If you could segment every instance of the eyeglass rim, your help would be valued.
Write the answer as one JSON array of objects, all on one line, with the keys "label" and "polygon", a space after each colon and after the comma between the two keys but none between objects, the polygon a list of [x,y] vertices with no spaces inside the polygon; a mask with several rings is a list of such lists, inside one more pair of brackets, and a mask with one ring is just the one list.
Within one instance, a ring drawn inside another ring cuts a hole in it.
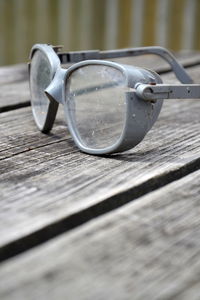
[{"label": "eyeglass rim", "polygon": [[[77,147],[84,152],[92,154],[105,154],[114,152],[118,149],[123,145],[124,135],[126,125],[127,115],[127,98],[126,101],[126,107],[122,132],[117,141],[111,146],[105,148],[99,149],[93,149],[84,145],[78,136],[77,131],[74,126],[69,113],[68,106],[62,98],[62,104],[63,104],[66,116],[65,117],[70,133]],[[129,83],[128,82],[128,78],[126,70],[122,65],[113,62],[100,60],[88,60],[76,63],[75,63],[66,70],[65,71],[64,81],[62,85],[62,94],[65,95],[66,82],[69,77],[73,71],[77,70],[78,68],[83,67],[89,65],[100,65],[109,66],[114,68],[120,71],[123,75],[125,79],[125,84]],[[60,72],[62,68],[60,61],[57,55],[51,46],[44,44],[35,44],[31,50],[30,59],[32,59],[34,55],[38,50],[42,52],[47,58],[51,66],[52,72],[55,76],[56,72]],[[32,106],[33,115],[36,123],[39,129],[43,132],[47,132],[53,125],[51,119],[51,112],[52,100],[49,103],[45,121],[43,126],[37,121],[37,117],[34,110]],[[53,103],[54,102],[58,103],[54,99]]]},{"label": "eyeglass rim", "polygon": [[[130,116],[129,110],[131,107],[131,96],[126,98],[126,111],[123,131],[122,131],[121,135],[117,141],[111,146],[100,149],[93,149],[82,144],[74,131],[74,129],[70,122],[70,118],[68,116],[67,124],[74,141],[78,148],[84,152],[91,154],[100,155],[109,154],[115,152],[119,152],[130,149],[137,145],[144,137],[149,129],[139,133],[134,144],[132,140],[130,139],[131,135],[131,130],[130,126],[132,119]],[[61,63],[56,53],[51,46],[44,44],[36,44],[32,49],[31,54],[31,58],[33,55],[35,50],[41,50],[48,58],[54,67],[55,75],[51,82],[53,82],[56,76],[57,72],[59,73],[63,71],[64,77],[64,84],[62,84],[62,90],[63,96],[65,93],[64,88],[65,90],[66,80],[67,76],[76,69],[82,66],[90,64],[95,64],[106,65],[114,67],[121,71],[125,74],[127,81],[129,80],[129,76],[127,72],[127,65],[126,68],[122,65],[118,63],[109,61],[97,60],[87,60],[75,63],[70,67],[66,70],[61,67]],[[46,128],[39,129],[43,132],[48,132],[53,125],[58,106],[58,102],[64,102],[62,101],[56,101],[53,97],[49,97],[50,101],[49,109],[46,116]]]},{"label": "eyeglass rim", "polygon": [[[41,132],[45,133],[49,132],[52,128],[56,115],[58,107],[58,103],[54,100],[52,98],[52,101],[49,101],[47,110],[45,118],[43,123],[42,125],[39,121],[33,105],[31,105],[33,115],[35,122],[37,126]],[[33,59],[34,55],[37,51],[41,51],[46,57],[50,65],[51,70],[52,74],[52,81],[54,77],[56,72],[56,71],[60,65],[60,61],[58,57],[52,47],[46,44],[36,44],[32,47],[29,58],[31,60]],[[31,78],[31,63],[28,64],[29,78],[29,85],[31,88],[31,82],[30,84]],[[30,94],[32,100],[32,93],[31,95]]]},{"label": "eyeglass rim", "polygon": [[[117,141],[113,145],[99,149],[94,149],[83,144],[80,139],[74,128],[68,108],[67,104],[63,102],[67,120],[68,128],[70,132],[77,147],[82,151],[90,154],[99,155],[103,155],[118,152],[124,151],[132,148],[142,141],[142,140],[151,127],[144,130],[136,122],[135,125],[137,128],[134,134],[132,129],[133,121],[132,115],[130,112],[132,109],[132,102],[136,100],[135,97],[138,98],[134,92],[134,99],[132,99],[133,95],[133,92],[126,94],[126,105],[124,118],[124,124],[120,135]],[[142,69],[135,67],[127,65],[122,65],[118,63],[109,61],[99,60],[89,60],[77,63],[76,63],[67,70],[64,75],[62,87],[62,94],[66,96],[65,90],[67,85],[67,80],[74,71],[81,67],[89,65],[100,65],[109,66],[113,67],[122,72],[125,77],[125,85],[130,88],[130,75],[127,68],[133,68],[138,70],[142,70],[142,72],[151,72],[155,77],[155,73],[158,77],[156,81],[161,83],[159,75],[154,72],[150,70]],[[150,104],[149,103],[139,100],[139,102],[146,106]],[[156,105],[162,106],[162,100]],[[158,115],[160,110],[159,110]]]},{"label": "eyeglass rim", "polygon": [[[66,115],[67,122],[68,128],[70,132],[77,147],[82,151],[91,154],[102,155],[111,153],[115,152],[122,147],[124,143],[124,139],[126,131],[126,127],[128,112],[127,97],[125,106],[126,105],[124,117],[124,122],[123,126],[122,131],[117,140],[114,144],[108,147],[107,147],[96,149],[88,147],[82,143],[77,133],[77,131],[74,125],[70,114],[68,105],[64,102],[64,108]],[[76,63],[69,68],[65,74],[64,79],[63,86],[62,84],[63,94],[66,98],[66,93],[67,81],[71,74],[76,70],[82,67],[88,66],[91,65],[99,65],[108,66],[114,68],[118,70],[123,74],[125,81],[124,81],[126,86],[128,86],[128,77],[127,70],[121,65],[117,63],[108,61],[100,60],[89,60],[77,63]]]}]

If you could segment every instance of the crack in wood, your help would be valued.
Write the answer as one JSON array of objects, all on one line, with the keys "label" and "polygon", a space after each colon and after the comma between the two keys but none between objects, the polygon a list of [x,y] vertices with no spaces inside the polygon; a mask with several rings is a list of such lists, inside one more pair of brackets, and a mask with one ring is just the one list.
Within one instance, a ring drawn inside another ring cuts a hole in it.
[{"label": "crack in wood", "polygon": [[31,249],[44,243],[51,239],[61,235],[86,223],[96,218],[112,211],[123,206],[124,205],[158,189],[176,180],[178,180],[200,169],[200,158],[199,158],[177,169],[161,175],[158,175],[150,179],[139,185],[117,194],[105,199],[98,203],[71,215],[59,220],[59,221],[50,224],[30,234],[20,238],[15,241],[11,242],[0,248],[0,262],[3,262],[13,257]]},{"label": "crack in wood", "polygon": [[12,104],[6,106],[0,107],[0,113],[4,113],[12,110],[23,108],[30,106],[30,100],[29,102],[28,100],[17,104],[15,104],[12,105]]},{"label": "crack in wood", "polygon": [[[39,145],[34,147],[34,146],[27,147],[25,150],[17,152],[18,153],[14,153],[8,156],[1,158],[0,157],[0,161],[2,161],[8,159],[12,157],[14,157],[23,153],[25,153],[29,152],[33,150],[39,149],[44,147],[49,146],[51,145],[60,143],[64,141],[67,141],[67,138],[63,138],[65,139],[58,140],[54,142],[51,142]],[[12,148],[8,148],[10,149],[14,148],[13,146]],[[19,147],[21,146],[23,145],[19,145]],[[77,152],[77,151],[78,150],[74,151]],[[72,153],[72,152],[73,151],[69,152]]]}]

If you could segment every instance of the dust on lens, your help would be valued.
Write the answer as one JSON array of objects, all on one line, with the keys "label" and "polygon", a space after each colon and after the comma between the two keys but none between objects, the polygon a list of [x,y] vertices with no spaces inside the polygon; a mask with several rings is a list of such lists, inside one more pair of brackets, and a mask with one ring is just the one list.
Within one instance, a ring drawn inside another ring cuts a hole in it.
[{"label": "dust on lens", "polygon": [[113,67],[104,65],[88,65],[75,70],[70,76],[69,82],[66,93],[67,97],[67,105],[71,121],[78,137],[81,143],[86,147],[93,149],[100,149],[112,146],[118,141],[122,133],[124,127],[126,108],[126,82],[125,75],[119,70]]}]

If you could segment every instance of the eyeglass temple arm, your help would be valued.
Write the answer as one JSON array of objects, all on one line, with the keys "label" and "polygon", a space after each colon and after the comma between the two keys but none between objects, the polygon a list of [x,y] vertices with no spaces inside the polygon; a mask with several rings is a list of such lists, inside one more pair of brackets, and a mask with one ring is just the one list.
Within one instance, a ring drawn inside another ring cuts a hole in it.
[{"label": "eyeglass temple arm", "polygon": [[156,85],[147,84],[137,83],[135,87],[135,91],[137,95],[138,96],[144,100],[151,101],[161,99],[200,99],[200,85],[198,84],[181,84],[183,85],[155,84]]},{"label": "eyeglass temple arm", "polygon": [[61,61],[61,63],[69,63],[78,62],[83,60],[94,59],[106,59],[135,56],[150,54],[153,54],[159,56],[167,62],[171,67],[175,74],[177,78],[182,83],[193,83],[192,79],[182,66],[170,52],[166,49],[162,47],[153,46],[151,47],[145,47],[133,48],[114,50],[100,51],[96,50],[92,51],[83,51],[79,52],[79,51],[64,53],[58,53],[58,55]]}]

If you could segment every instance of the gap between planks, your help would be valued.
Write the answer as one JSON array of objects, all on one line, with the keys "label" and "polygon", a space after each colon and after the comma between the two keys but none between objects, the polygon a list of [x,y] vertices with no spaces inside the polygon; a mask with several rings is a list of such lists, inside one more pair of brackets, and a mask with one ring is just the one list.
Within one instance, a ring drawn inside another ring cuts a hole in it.
[{"label": "gap between planks", "polygon": [[2,262],[42,244],[51,239],[61,234],[78,227],[83,224],[120,207],[139,198],[140,197],[146,195],[151,192],[163,187],[172,182],[182,178],[200,169],[200,158],[199,158],[183,166],[176,170],[170,171],[158,176],[152,178],[142,184],[129,189],[125,191],[112,196],[98,203],[71,215],[56,222],[43,227],[43,228],[21,238],[17,240],[7,244],[0,248],[0,262]]},{"label": "gap between planks", "polygon": [[133,294],[135,299],[182,299],[199,299],[200,288],[199,283],[200,274],[199,251],[200,222],[199,215],[199,179],[200,171],[170,184],[123,207],[70,233],[56,239],[22,256],[3,264],[0,271],[0,294],[2,299],[56,299],[100,299],[132,299]]}]

